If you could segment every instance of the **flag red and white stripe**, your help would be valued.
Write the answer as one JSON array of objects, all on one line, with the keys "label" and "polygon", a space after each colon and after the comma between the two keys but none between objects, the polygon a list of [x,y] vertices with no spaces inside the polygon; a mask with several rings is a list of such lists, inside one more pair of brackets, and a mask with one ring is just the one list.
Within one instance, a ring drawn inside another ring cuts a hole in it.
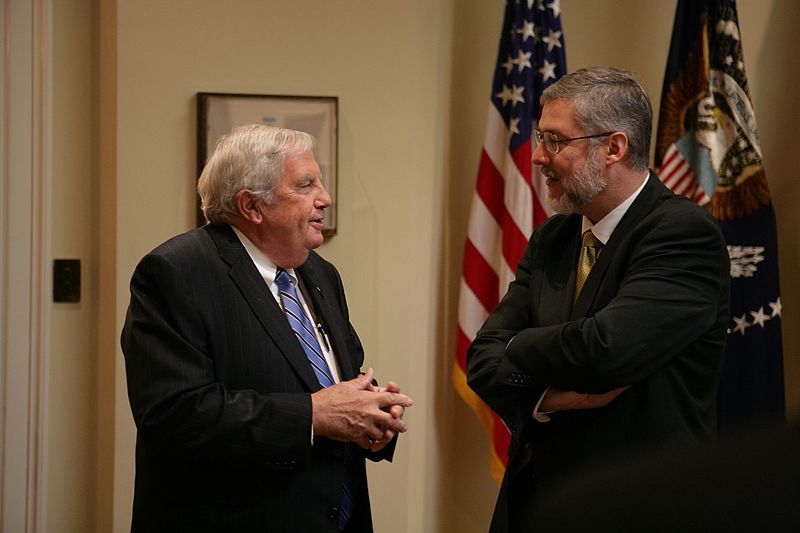
[{"label": "flag red and white stripe", "polygon": [[710,199],[698,182],[691,167],[681,154],[674,143],[666,151],[662,164],[658,171],[658,175],[665,185],[677,194],[683,195],[691,199],[699,205],[704,205],[710,201]]}]

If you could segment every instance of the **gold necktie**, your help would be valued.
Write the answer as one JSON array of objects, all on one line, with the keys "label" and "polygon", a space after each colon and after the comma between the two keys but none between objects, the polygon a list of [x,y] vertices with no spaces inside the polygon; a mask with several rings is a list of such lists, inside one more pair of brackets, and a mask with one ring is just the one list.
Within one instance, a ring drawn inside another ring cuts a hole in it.
[{"label": "gold necktie", "polygon": [[577,273],[574,299],[576,300],[595,262],[600,249],[603,245],[592,232],[590,229],[583,233],[580,259]]}]

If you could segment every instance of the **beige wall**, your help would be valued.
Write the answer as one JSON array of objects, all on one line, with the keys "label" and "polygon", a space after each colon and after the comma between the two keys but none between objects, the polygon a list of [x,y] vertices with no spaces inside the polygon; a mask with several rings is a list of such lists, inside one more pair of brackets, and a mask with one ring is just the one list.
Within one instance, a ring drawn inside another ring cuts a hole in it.
[{"label": "beige wall", "polygon": [[[438,312],[435,284],[442,238],[439,232],[443,177],[447,171],[448,93],[452,27],[452,2],[250,2],[150,1],[118,2],[118,213],[118,328],[122,325],[129,276],[140,256],[168,237],[191,227],[194,221],[195,133],[194,93],[202,91],[339,96],[340,109],[339,232],[320,252],[339,267],[347,288],[352,317],[367,350],[368,364],[376,366],[380,378],[398,380],[419,404],[408,416],[416,430],[403,439],[394,464],[370,467],[374,499],[385,503],[375,520],[380,531],[431,531],[436,502],[432,490],[439,479],[410,464],[437,466],[434,429],[437,334],[432,327]],[[115,530],[122,531],[128,518],[132,475],[130,414],[117,421],[117,464]],[[118,403],[126,404],[121,364],[118,368]]]},{"label": "beige wall", "polygon": [[[122,360],[115,342],[124,317],[130,273],[141,256],[163,240],[192,226],[194,213],[195,133],[194,93],[201,91],[339,96],[339,232],[320,252],[339,267],[346,286],[353,322],[381,379],[396,379],[417,401],[407,415],[412,430],[402,438],[394,464],[369,467],[377,532],[485,531],[497,488],[488,473],[487,443],[483,430],[449,384],[462,245],[480,150],[503,2],[482,0],[407,1],[361,0],[287,2],[187,0],[75,0],[54,0],[54,31],[58,47],[54,72],[54,202],[53,255],[84,258],[84,301],[80,304],[54,306],[49,383],[48,531],[91,531],[95,478],[101,477],[99,501],[113,495],[113,531],[127,531],[132,491],[134,431],[127,403]],[[797,313],[798,216],[790,205],[800,194],[789,158],[798,148],[792,129],[799,121],[789,93],[800,66],[791,53],[794,28],[800,27],[800,4],[790,0],[739,0],[739,14],[747,68],[779,224],[788,405],[800,415],[800,343]],[[638,70],[657,107],[676,3],[627,0],[571,0],[562,4],[569,70],[602,62]],[[97,34],[107,40],[98,55],[88,38]],[[92,329],[108,322],[113,335]],[[93,26],[100,5],[102,26]],[[93,457],[102,457],[95,472]]]},{"label": "beige wall", "polygon": [[53,2],[53,67],[52,126],[54,132],[52,146],[52,257],[57,258],[81,258],[81,302],[53,304],[51,314],[51,337],[47,387],[47,417],[46,498],[45,531],[89,531],[94,498],[95,450],[92,436],[95,432],[95,346],[97,307],[97,231],[96,115],[97,87],[96,65],[93,58],[95,26],[92,3],[86,0],[58,0]]}]

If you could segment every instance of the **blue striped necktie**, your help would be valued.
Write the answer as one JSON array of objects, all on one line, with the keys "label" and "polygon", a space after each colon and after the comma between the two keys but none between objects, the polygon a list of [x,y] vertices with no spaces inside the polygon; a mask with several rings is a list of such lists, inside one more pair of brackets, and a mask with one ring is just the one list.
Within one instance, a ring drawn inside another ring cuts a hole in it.
[{"label": "blue striped necktie", "polygon": [[[308,359],[320,384],[324,387],[329,387],[335,383],[316,336],[314,327],[303,308],[294,283],[294,278],[282,268],[278,268],[275,280],[278,287],[281,304],[288,321]],[[355,464],[349,444],[346,445],[345,478],[343,485],[343,495],[339,517],[339,523],[340,529],[344,529],[353,509],[354,495],[353,471]]]},{"label": "blue striped necktie", "polygon": [[284,270],[279,268],[276,275],[276,284],[278,285],[281,303],[285,314],[290,325],[302,347],[309,361],[320,384],[324,387],[329,387],[335,383],[316,336],[315,329],[307,315],[304,311],[291,275]]}]

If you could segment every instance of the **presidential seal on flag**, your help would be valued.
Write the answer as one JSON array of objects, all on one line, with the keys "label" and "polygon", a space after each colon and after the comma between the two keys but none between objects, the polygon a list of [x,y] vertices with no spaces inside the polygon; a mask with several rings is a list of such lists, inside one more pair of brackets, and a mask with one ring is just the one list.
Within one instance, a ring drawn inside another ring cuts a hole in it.
[{"label": "presidential seal on flag", "polygon": [[719,220],[737,219],[750,214],[761,206],[769,203],[769,194],[753,108],[750,101],[744,67],[741,42],[736,18],[735,5],[729,4],[713,14],[718,18],[709,21],[709,11],[687,22],[687,35],[694,35],[694,41],[672,83],[666,84],[662,102],[656,159],[661,179],[677,193],[686,195],[707,208]]}]

